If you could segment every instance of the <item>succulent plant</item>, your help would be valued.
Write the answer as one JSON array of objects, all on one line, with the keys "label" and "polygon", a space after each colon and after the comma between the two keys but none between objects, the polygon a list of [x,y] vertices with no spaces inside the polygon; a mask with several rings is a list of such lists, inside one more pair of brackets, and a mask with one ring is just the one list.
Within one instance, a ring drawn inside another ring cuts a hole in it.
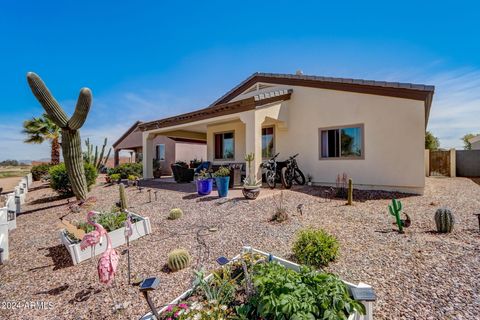
[{"label": "succulent plant", "polygon": [[173,208],[175,209],[171,209],[171,210],[168,217],[169,220],[175,220],[181,218],[183,215],[183,211],[179,208]]},{"label": "succulent plant", "polygon": [[396,220],[396,223],[399,229],[399,233],[403,233],[403,222],[402,222],[400,217],[401,213],[403,207],[401,201],[394,199],[392,199],[392,204],[390,205],[388,205],[388,207],[390,214],[394,216]]},{"label": "succulent plant", "polygon": [[348,205],[352,205],[353,203],[353,182],[351,178],[349,179],[348,180],[348,190],[347,203]]},{"label": "succulent plant", "polygon": [[435,220],[437,231],[441,233],[450,233],[453,229],[453,228],[455,221],[454,217],[450,209],[446,208],[438,208],[435,214]]},{"label": "succulent plant", "polygon": [[120,208],[123,212],[124,211],[126,210],[128,206],[127,205],[127,200],[126,196],[125,187],[123,183],[120,183],[119,186],[120,204]]},{"label": "succulent plant", "polygon": [[88,188],[85,175],[82,155],[80,134],[79,130],[85,121],[92,103],[92,94],[89,88],[81,88],[74,113],[70,119],[50,92],[39,76],[32,72],[27,73],[27,80],[34,95],[41,104],[52,121],[61,128],[62,144],[62,151],[65,164],[72,190],[78,200],[86,201],[87,197]]},{"label": "succulent plant", "polygon": [[191,258],[188,251],[184,249],[176,249],[172,251],[168,254],[168,256],[167,265],[170,270],[174,271],[178,271],[188,267],[191,261]]}]

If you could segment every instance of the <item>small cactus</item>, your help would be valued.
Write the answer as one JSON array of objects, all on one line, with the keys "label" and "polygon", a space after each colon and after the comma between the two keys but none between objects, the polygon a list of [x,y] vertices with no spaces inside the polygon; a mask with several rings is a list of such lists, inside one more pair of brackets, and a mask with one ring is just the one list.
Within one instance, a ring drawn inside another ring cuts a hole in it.
[{"label": "small cactus", "polygon": [[172,251],[168,254],[168,256],[167,265],[170,270],[174,271],[178,271],[188,267],[191,261],[191,258],[187,250],[183,249],[176,249]]},{"label": "small cactus", "polygon": [[388,206],[389,211],[391,215],[393,215],[396,219],[396,223],[399,229],[399,233],[403,233],[403,222],[402,222],[400,217],[401,213],[403,207],[401,201],[394,199],[392,199],[392,204]]},{"label": "small cactus", "polygon": [[119,186],[120,204],[120,208],[123,212],[124,211],[126,210],[128,206],[127,204],[127,200],[126,196],[125,187],[123,183],[120,183]]},{"label": "small cactus", "polygon": [[178,208],[173,208],[175,209],[171,209],[171,210],[168,217],[169,220],[175,220],[181,218],[183,216],[183,212],[182,210]]},{"label": "small cactus", "polygon": [[441,208],[436,211],[435,216],[435,220],[437,231],[440,233],[450,233],[453,229],[453,228],[455,221],[454,217],[450,209],[446,208]]},{"label": "small cactus", "polygon": [[351,178],[349,179],[348,180],[348,192],[347,203],[348,205],[352,205],[353,203],[353,183]]}]

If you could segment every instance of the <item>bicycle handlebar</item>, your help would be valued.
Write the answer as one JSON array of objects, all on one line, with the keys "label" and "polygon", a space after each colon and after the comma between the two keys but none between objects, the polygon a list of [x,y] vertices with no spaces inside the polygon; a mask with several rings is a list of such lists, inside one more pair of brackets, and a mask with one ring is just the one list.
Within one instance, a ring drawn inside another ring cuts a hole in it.
[{"label": "bicycle handlebar", "polygon": [[292,159],[296,158],[299,154],[299,153],[296,154],[290,157]]}]

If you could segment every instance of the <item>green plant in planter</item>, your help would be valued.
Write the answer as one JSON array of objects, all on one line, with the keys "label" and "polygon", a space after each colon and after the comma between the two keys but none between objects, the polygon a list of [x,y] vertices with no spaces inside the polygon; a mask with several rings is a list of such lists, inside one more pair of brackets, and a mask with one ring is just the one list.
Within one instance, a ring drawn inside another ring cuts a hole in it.
[{"label": "green plant in planter", "polygon": [[187,250],[183,249],[177,249],[173,250],[168,254],[167,263],[168,268],[173,271],[178,271],[188,267],[191,261],[191,258]]},{"label": "green plant in planter", "polygon": [[226,167],[222,166],[215,172],[214,173],[214,177],[226,177],[230,176],[230,169]]},{"label": "green plant in planter", "polygon": [[197,177],[198,180],[204,180],[209,179],[211,178],[211,174],[206,170],[208,169],[204,169],[200,171]]},{"label": "green plant in planter", "polygon": [[320,268],[328,265],[330,261],[334,261],[338,254],[339,244],[337,239],[322,229],[317,229],[307,228],[299,232],[293,246],[293,252],[298,262],[306,265]]},{"label": "green plant in planter", "polygon": [[455,221],[454,217],[450,209],[446,208],[441,208],[436,211],[434,219],[435,219],[436,227],[438,232],[441,233],[450,233],[453,229],[453,228]]},{"label": "green plant in planter", "polygon": [[168,219],[171,220],[175,220],[181,218],[183,215],[183,211],[179,208],[173,208],[175,209],[171,209],[171,211],[169,213]]},{"label": "green plant in planter", "polygon": [[[110,232],[118,229],[124,227],[124,224],[127,218],[127,214],[125,212],[117,211],[114,207],[111,212],[107,212],[96,215],[94,219],[95,221],[104,227],[107,232]],[[86,234],[94,230],[93,226],[87,222],[79,222],[74,224],[78,227],[76,228],[82,229]],[[78,240],[72,234],[68,234],[71,239]]]},{"label": "green plant in planter", "polygon": [[250,153],[245,156],[245,160],[247,163],[247,169],[248,175],[244,180],[244,188],[249,189],[256,189],[260,187],[261,185],[261,181],[257,180],[254,170],[254,169],[251,164],[255,159],[255,155],[254,153]]},{"label": "green plant in planter", "polygon": [[248,303],[256,309],[256,316],[265,319],[347,319],[349,315],[355,312],[365,315],[365,307],[359,302],[351,298],[345,284],[335,275],[317,272],[311,269],[303,267],[300,272],[296,272],[272,261],[271,263],[261,263],[254,266],[253,279],[256,293],[252,300]]}]

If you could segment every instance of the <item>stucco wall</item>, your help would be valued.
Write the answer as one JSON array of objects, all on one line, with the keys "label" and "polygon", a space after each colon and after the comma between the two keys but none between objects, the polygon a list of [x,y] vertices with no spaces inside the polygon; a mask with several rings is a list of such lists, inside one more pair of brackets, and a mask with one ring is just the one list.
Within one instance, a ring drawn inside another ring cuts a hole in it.
[{"label": "stucco wall", "polygon": [[176,161],[184,161],[188,163],[195,158],[199,160],[207,160],[207,145],[203,144],[189,143],[177,142],[175,146],[176,151],[175,153]]},{"label": "stucco wall", "polygon": [[477,142],[471,143],[472,149],[473,150],[480,150],[480,141],[475,141]]},{"label": "stucco wall", "polygon": [[[315,183],[334,183],[338,174],[346,173],[352,179],[356,187],[373,188],[380,186],[384,189],[392,189],[422,193],[425,182],[424,154],[425,112],[423,101],[419,101],[347,92],[299,87],[295,87],[288,105],[288,130],[276,130],[276,151],[280,153],[280,159],[299,152],[298,163],[305,174],[311,174]],[[364,124],[364,160],[319,159],[319,128],[348,125],[353,124]]]},{"label": "stucco wall", "polygon": [[[217,164],[236,162],[244,162],[245,154],[245,124],[240,121],[231,122],[220,124],[211,125],[207,126],[207,157],[209,161],[212,161]],[[234,155],[235,159],[233,160],[222,161],[214,159],[214,133],[227,132],[234,131],[234,144],[235,148]]]}]

